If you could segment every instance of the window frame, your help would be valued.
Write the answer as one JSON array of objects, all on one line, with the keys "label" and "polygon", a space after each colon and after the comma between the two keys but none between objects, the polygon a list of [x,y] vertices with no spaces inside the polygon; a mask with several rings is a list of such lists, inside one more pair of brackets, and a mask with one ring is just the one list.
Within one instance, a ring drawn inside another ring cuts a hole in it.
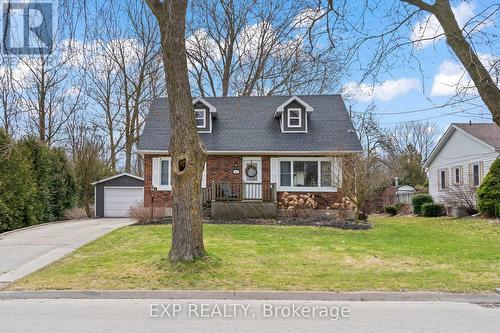
[{"label": "window frame", "polygon": [[[462,168],[461,166],[456,166],[452,168],[452,184],[455,185],[461,185],[463,181]],[[458,174],[459,178],[457,183],[456,175],[457,170],[458,170]]]},{"label": "window frame", "polygon": [[[438,172],[438,186],[439,186],[438,190],[441,191],[446,191],[448,188],[448,183],[447,170],[445,169],[439,169]],[[443,178],[442,176],[444,172],[444,181],[443,183]]]},{"label": "window frame", "polygon": [[[283,158],[278,158],[278,191],[299,192],[338,192],[338,187],[337,182],[341,183],[342,176],[341,169],[338,168],[339,164],[336,159],[332,160],[331,158],[315,157],[287,157]],[[317,182],[318,186],[293,186],[294,164],[295,161],[317,162],[318,173],[318,177]],[[321,162],[331,162],[331,186],[321,186]],[[290,174],[290,186],[281,186],[281,162],[290,162],[290,173],[286,174]],[[338,181],[334,178],[337,173],[338,175]]]},{"label": "window frame", "polygon": [[[206,129],[207,115],[207,110],[203,108],[196,108],[194,109],[196,125],[198,129]],[[199,126],[198,123],[198,121],[199,119],[203,119],[203,126]],[[202,112],[203,116],[201,118],[199,117],[198,116],[197,118],[198,112]]]},{"label": "window frame", "polygon": [[[480,186],[481,182],[481,163],[479,162],[475,162],[470,164],[471,172],[471,180],[470,178],[471,183],[472,184],[470,184],[472,188],[476,188]],[[477,176],[478,184],[475,183],[474,167],[477,166]]]},{"label": "window frame", "polygon": [[[172,180],[172,172],[171,157],[159,157],[158,170],[156,171],[158,174],[157,179],[158,185],[157,190],[160,191],[170,191],[172,188],[172,184],[171,186]],[[168,161],[168,185],[162,184],[161,183],[162,165],[164,161]]]},{"label": "window frame", "polygon": [[[290,128],[302,128],[302,109],[300,108],[287,108],[287,127]],[[299,123],[298,125],[292,125],[290,122],[291,119],[298,119]],[[292,112],[290,111],[298,111],[298,116],[295,116],[291,117],[290,113]]]}]

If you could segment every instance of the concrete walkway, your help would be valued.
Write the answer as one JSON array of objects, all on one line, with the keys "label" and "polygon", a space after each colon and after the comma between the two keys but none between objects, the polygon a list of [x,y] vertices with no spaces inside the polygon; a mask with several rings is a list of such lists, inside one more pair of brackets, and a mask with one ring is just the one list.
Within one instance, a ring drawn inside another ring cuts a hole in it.
[{"label": "concrete walkway", "polygon": [[0,288],[41,268],[61,258],[81,246],[111,231],[120,227],[132,224],[135,221],[125,218],[107,218],[101,219],[81,220],[47,224],[3,234],[0,234]]}]

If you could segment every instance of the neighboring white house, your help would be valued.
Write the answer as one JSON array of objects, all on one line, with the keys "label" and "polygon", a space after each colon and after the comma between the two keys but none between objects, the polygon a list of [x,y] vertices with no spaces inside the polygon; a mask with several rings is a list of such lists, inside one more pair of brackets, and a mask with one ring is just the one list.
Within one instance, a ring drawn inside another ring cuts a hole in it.
[{"label": "neighboring white house", "polygon": [[432,153],[423,166],[428,169],[429,185],[429,192],[435,201],[444,203],[450,188],[454,186],[461,186],[468,189],[473,189],[478,187],[489,170],[493,162],[500,154],[500,129],[495,123],[452,123],[448,128],[440,140]]}]

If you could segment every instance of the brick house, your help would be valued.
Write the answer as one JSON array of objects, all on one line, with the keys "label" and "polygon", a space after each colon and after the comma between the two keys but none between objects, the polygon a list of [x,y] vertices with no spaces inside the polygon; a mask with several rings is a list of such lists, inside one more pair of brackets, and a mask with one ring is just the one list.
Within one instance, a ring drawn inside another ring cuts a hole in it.
[{"label": "brick house", "polygon": [[[216,189],[220,196],[245,201],[265,201],[274,197],[274,202],[285,192],[313,193],[322,200],[318,202],[321,208],[339,200],[342,184],[341,156],[360,153],[362,149],[341,95],[310,95],[304,96],[200,97],[193,101],[195,116],[201,139],[207,151],[208,156],[203,175],[202,187]],[[170,158],[168,150],[171,132],[167,99],[162,98],[154,101],[148,114],[137,152],[144,157],[144,205],[150,207],[152,197],[156,206],[172,206]]]}]

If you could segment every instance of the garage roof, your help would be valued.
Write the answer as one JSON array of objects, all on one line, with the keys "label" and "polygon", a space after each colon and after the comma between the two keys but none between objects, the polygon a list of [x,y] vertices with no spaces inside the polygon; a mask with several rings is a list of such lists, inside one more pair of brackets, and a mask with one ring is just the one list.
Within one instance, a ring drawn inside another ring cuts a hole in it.
[{"label": "garage roof", "polygon": [[134,178],[142,181],[145,180],[141,177],[127,173],[123,173],[116,175],[103,179],[100,180],[93,183],[91,184],[94,185],[101,183],[117,178],[125,176]]}]

